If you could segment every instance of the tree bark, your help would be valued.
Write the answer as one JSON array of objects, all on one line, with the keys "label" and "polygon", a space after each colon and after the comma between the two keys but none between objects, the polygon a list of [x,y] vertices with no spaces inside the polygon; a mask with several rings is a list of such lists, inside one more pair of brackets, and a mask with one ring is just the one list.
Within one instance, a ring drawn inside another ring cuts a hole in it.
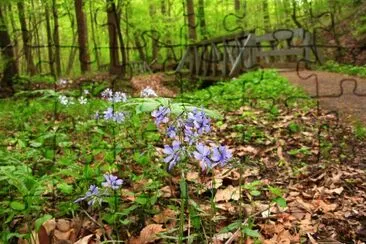
[{"label": "tree bark", "polygon": [[0,42],[1,54],[5,63],[3,72],[3,76],[0,81],[0,97],[8,97],[14,95],[13,82],[13,78],[17,75],[18,69],[17,71],[17,66],[14,54],[14,50],[11,41],[10,36],[8,32],[7,27],[5,23],[5,19],[2,12],[0,7]]},{"label": "tree bark", "polygon": [[198,15],[199,19],[200,33],[202,39],[207,39],[206,18],[205,20],[205,5],[204,0],[198,0]]},{"label": "tree bark", "polygon": [[61,63],[60,46],[59,29],[58,14],[56,0],[52,0],[52,9],[54,22],[54,26],[53,39],[55,47],[55,54],[54,59],[55,57],[56,72],[57,76],[60,76],[61,74]]},{"label": "tree bark", "polygon": [[[37,13],[33,13],[29,15],[29,22],[32,23],[33,32],[34,40],[34,44],[38,58],[38,62],[39,63],[35,64],[36,72],[40,73],[44,72],[42,70],[42,51],[40,46],[41,40],[39,33],[39,25],[37,22],[37,20],[35,14]],[[31,4],[33,9],[36,9],[34,2],[34,0],[31,0]]]},{"label": "tree bark", "polygon": [[50,17],[48,4],[46,1],[45,5],[45,9],[46,25],[47,36],[48,44],[48,52],[49,66],[50,72],[54,77],[56,73],[55,70],[54,62],[55,63],[53,52],[53,44],[51,28]]},{"label": "tree bark", "polygon": [[143,47],[140,40],[139,33],[135,32],[134,34],[135,42],[136,47],[138,51],[140,60],[142,61],[146,61],[146,57],[144,52]]},{"label": "tree bark", "polygon": [[269,32],[271,30],[270,17],[268,4],[268,0],[264,0],[262,1],[263,15],[263,25],[266,32]]},{"label": "tree bark", "polygon": [[74,1],[75,5],[75,8],[77,24],[78,37],[79,51],[79,58],[81,71],[83,74],[89,71],[90,71],[90,59],[88,49],[88,34],[86,18],[85,14],[83,10],[83,0],[76,0]]},{"label": "tree bark", "polygon": [[240,0],[234,0],[234,8],[235,12],[238,12],[236,13],[240,12],[241,4],[240,5]]},{"label": "tree bark", "polygon": [[119,55],[118,48],[117,27],[117,21],[115,17],[114,10],[113,6],[114,4],[113,0],[107,0],[107,14],[108,24],[107,22],[108,27],[109,39],[109,46],[110,66],[110,74],[114,74],[118,73],[119,65]]},{"label": "tree bark", "polygon": [[93,4],[92,6],[93,1],[90,1],[89,4],[90,10],[90,15],[91,27],[92,37],[94,48],[93,48],[96,61],[98,69],[99,71],[101,65],[100,61],[97,38],[95,35],[95,30],[93,10]]},{"label": "tree bark", "polygon": [[186,0],[188,26],[188,36],[189,40],[194,42],[197,38],[196,29],[195,15],[194,6],[194,1],[192,0]]},{"label": "tree bark", "polygon": [[[13,6],[9,4],[8,9],[9,13],[8,15],[10,20],[12,31],[9,31],[9,27],[8,29],[8,33],[11,38],[11,33],[15,33],[16,29],[16,22],[14,18],[14,15]],[[19,47],[18,36],[13,34],[14,50],[14,55],[17,69],[19,70],[19,63],[18,54],[20,49]]]},{"label": "tree bark", "polygon": [[32,75],[36,75],[36,68],[33,61],[32,51],[30,45],[30,35],[28,31],[27,25],[25,17],[24,3],[20,0],[17,4],[18,9],[19,19],[21,27],[23,44],[24,48],[24,53],[26,61],[27,67],[27,72]]},{"label": "tree bark", "polygon": [[157,61],[159,52],[159,43],[158,36],[156,32],[156,27],[154,23],[156,22],[156,9],[153,3],[151,3],[149,7],[149,12],[151,20],[152,26],[152,44],[151,42],[152,47],[151,52],[152,50],[152,62]]}]

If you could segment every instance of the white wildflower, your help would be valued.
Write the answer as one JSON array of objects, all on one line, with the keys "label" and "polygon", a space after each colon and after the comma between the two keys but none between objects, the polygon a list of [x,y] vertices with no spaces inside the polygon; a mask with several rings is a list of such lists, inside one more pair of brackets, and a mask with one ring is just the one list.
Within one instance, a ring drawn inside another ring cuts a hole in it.
[{"label": "white wildflower", "polygon": [[157,95],[155,91],[149,86],[145,88],[141,91],[140,96],[143,97],[157,97]]}]

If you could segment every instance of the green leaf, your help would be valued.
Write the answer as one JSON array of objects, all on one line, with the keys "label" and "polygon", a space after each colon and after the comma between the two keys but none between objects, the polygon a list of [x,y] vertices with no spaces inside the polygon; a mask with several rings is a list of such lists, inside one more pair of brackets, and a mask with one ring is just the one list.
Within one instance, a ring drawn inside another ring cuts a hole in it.
[{"label": "green leaf", "polygon": [[221,233],[225,233],[230,232],[237,229],[241,226],[242,222],[240,221],[236,221],[223,228],[220,232]]},{"label": "green leaf", "polygon": [[30,144],[31,147],[38,148],[42,146],[42,143],[35,141],[31,141]]},{"label": "green leaf", "polygon": [[22,202],[17,201],[13,201],[10,203],[10,207],[14,210],[21,211],[26,209],[24,208],[26,208],[24,203]]},{"label": "green leaf", "polygon": [[252,190],[251,192],[250,190],[250,195],[254,196],[258,196],[261,195],[261,192],[257,190]]},{"label": "green leaf", "polygon": [[260,235],[257,230],[253,230],[247,227],[243,229],[243,231],[245,235],[252,237],[259,238],[260,236]]},{"label": "green leaf", "polygon": [[274,199],[273,202],[277,203],[280,207],[285,208],[287,205],[286,200],[282,197],[278,197]]},{"label": "green leaf", "polygon": [[38,232],[39,232],[40,229],[43,224],[44,223],[49,220],[53,218],[54,217],[48,214],[45,215],[39,218],[35,221],[35,231]]},{"label": "green leaf", "polygon": [[269,191],[276,196],[280,197],[281,195],[282,197],[282,192],[280,188],[276,187],[269,186]]},{"label": "green leaf", "polygon": [[182,178],[180,181],[180,186],[181,196],[183,199],[187,199],[188,197],[188,190],[186,181]]},{"label": "green leaf", "polygon": [[65,194],[69,194],[72,193],[73,189],[73,186],[66,183],[61,183],[57,185],[57,187],[61,192]]},{"label": "green leaf", "polygon": [[136,203],[138,203],[142,205],[146,205],[148,201],[148,198],[145,196],[138,196],[135,200]]}]

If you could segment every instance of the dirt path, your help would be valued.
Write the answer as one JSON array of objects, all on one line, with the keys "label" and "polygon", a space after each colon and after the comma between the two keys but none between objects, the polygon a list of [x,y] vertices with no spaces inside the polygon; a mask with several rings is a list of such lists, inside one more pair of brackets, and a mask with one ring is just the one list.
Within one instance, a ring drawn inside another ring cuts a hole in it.
[{"label": "dirt path", "polygon": [[[319,91],[319,99],[321,108],[332,111],[336,111],[345,119],[360,120],[366,124],[366,79],[342,74],[322,71],[299,71],[299,75],[295,70],[279,70],[282,76],[286,77],[292,83],[302,88],[312,96],[317,96],[316,84],[318,79]],[[316,76],[308,77],[312,74]],[[308,80],[304,78],[309,77]]]}]

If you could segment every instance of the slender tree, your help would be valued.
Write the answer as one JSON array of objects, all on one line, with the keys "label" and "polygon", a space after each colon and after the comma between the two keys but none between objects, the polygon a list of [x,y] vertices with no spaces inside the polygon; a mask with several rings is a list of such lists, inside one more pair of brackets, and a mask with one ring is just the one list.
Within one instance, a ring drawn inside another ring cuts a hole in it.
[{"label": "slender tree", "polygon": [[17,69],[17,65],[15,59],[13,46],[11,42],[10,36],[5,22],[5,18],[3,14],[1,7],[0,9],[0,43],[1,53],[2,57],[5,62],[3,73],[3,76],[0,81],[0,97],[7,97],[13,95],[14,91],[13,88],[13,79],[17,74],[18,70]]},{"label": "slender tree", "polygon": [[55,62],[53,52],[53,43],[51,27],[50,16],[48,4],[46,1],[45,6],[45,10],[46,24],[46,28],[48,44],[48,53],[49,65],[50,73],[55,76],[56,75],[55,68]]},{"label": "slender tree", "polygon": [[27,72],[33,76],[36,72],[36,68],[34,64],[31,47],[31,36],[28,30],[25,16],[24,3],[23,1],[18,1],[17,4],[19,19],[21,28],[23,44],[24,48],[24,53],[26,61],[27,67]]},{"label": "slender tree", "polygon": [[107,0],[107,16],[108,24],[107,22],[108,27],[109,39],[109,48],[110,64],[110,68],[109,70],[111,74],[114,74],[118,72],[119,66],[119,56],[118,47],[117,26],[117,20],[115,17],[114,9],[115,9],[113,0]]},{"label": "slender tree", "polygon": [[156,15],[156,8],[154,4],[152,3],[150,3],[149,8],[149,12],[152,25],[152,44],[151,42],[152,47],[151,52],[152,50],[152,61],[157,61],[158,57],[159,49],[159,44],[158,35],[155,22],[156,23],[157,22]]},{"label": "slender tree", "polygon": [[205,4],[204,0],[198,0],[198,14],[199,22],[200,32],[201,38],[206,39],[207,37],[206,19],[205,18]]},{"label": "slender tree", "polygon": [[96,61],[98,69],[99,71],[101,65],[100,60],[99,51],[97,47],[98,47],[98,43],[97,38],[95,34],[95,22],[94,24],[95,15],[93,15],[94,10],[93,7],[93,1],[89,1],[89,10],[90,14],[91,30],[92,33],[91,34],[93,42],[94,48],[93,48]]},{"label": "slender tree", "polygon": [[[113,0],[107,0],[107,7],[108,25],[110,52],[111,63],[110,66],[110,73],[124,75],[127,63],[126,48],[125,48],[123,36],[120,27],[120,11],[117,11],[117,8]],[[117,54],[111,53],[112,52],[117,52],[118,48],[118,40],[119,42],[119,47],[121,54],[122,60],[122,64],[120,67],[118,58]]]},{"label": "slender tree", "polygon": [[267,33],[268,32],[271,30],[270,17],[269,9],[268,0],[263,0],[262,2],[263,18],[263,23],[264,29]]},{"label": "slender tree", "polygon": [[188,29],[188,37],[190,40],[191,41],[196,41],[197,37],[196,30],[195,13],[194,6],[194,1],[192,0],[186,0],[187,13]]},{"label": "slender tree", "polygon": [[79,57],[81,72],[84,73],[90,71],[90,59],[88,49],[88,31],[86,19],[86,16],[83,10],[83,5],[84,1],[82,0],[76,0],[74,2],[75,4],[75,8],[77,24],[78,37],[79,49]]},{"label": "slender tree", "polygon": [[54,56],[56,68],[56,72],[57,76],[60,76],[61,74],[61,64],[60,45],[59,28],[58,13],[56,1],[57,0],[52,0],[52,10],[54,23],[53,38],[55,49],[55,54]]},{"label": "slender tree", "polygon": [[234,0],[234,8],[235,12],[239,13],[237,12],[239,12],[241,7],[240,0]]}]

